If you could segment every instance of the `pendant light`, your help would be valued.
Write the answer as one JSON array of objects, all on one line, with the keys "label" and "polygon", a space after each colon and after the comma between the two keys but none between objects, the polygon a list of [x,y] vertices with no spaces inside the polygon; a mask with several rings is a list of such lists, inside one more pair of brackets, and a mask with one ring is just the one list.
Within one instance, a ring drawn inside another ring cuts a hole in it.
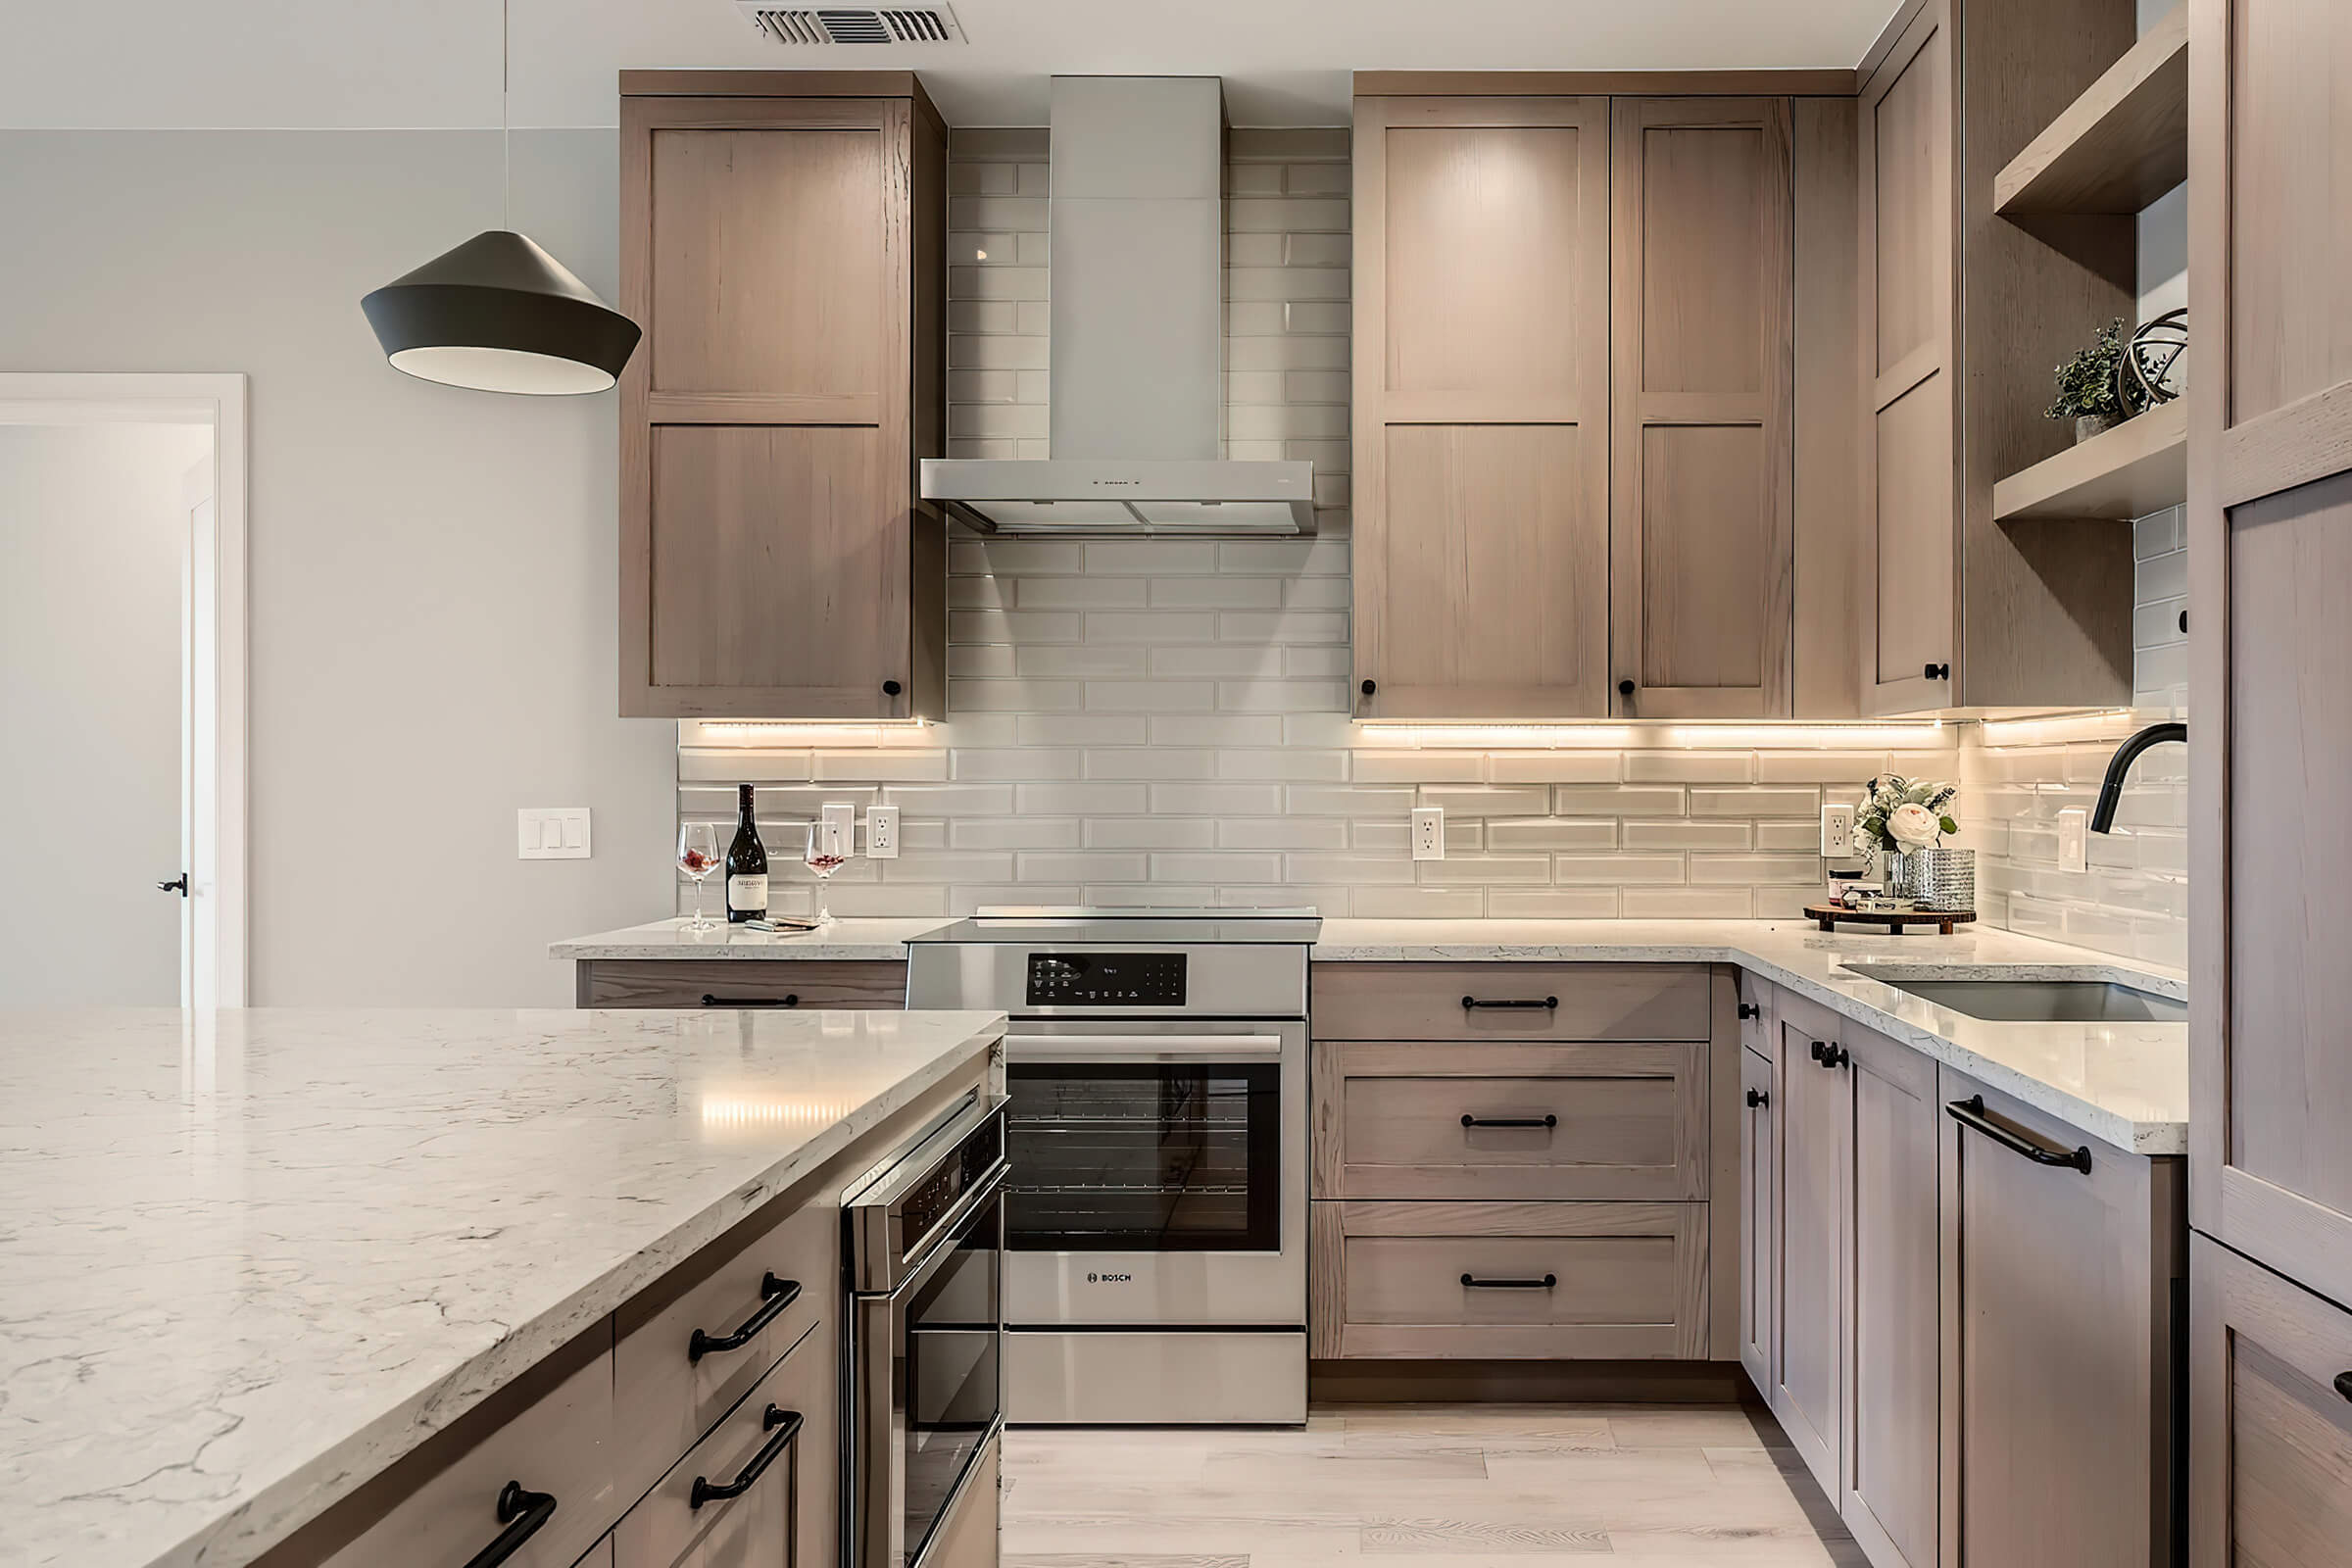
[{"label": "pendant light", "polygon": [[[636,323],[605,305],[587,285],[529,237],[503,227],[483,232],[363,298],[362,309],[393,368],[419,378],[465,388],[520,394],[561,395],[601,392],[613,386],[642,335]],[[501,0],[502,222],[511,221],[512,162],[508,100],[509,0]]]}]

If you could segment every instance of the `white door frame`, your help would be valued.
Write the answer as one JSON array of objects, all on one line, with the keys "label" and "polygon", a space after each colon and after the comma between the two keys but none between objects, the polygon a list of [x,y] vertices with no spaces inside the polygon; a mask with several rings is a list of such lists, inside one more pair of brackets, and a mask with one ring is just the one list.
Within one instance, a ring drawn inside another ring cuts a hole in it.
[{"label": "white door frame", "polygon": [[211,973],[190,973],[182,993],[198,1006],[244,1006],[247,999],[249,918],[247,748],[247,377],[234,373],[0,373],[0,424],[168,423],[209,424],[214,432],[215,519],[210,556],[192,563],[197,571],[209,573],[214,596],[216,635],[211,653],[213,680],[193,687],[214,694],[211,822],[193,824],[200,837],[209,826],[213,852],[211,886],[192,879],[188,913],[200,932],[193,951],[215,955]]}]

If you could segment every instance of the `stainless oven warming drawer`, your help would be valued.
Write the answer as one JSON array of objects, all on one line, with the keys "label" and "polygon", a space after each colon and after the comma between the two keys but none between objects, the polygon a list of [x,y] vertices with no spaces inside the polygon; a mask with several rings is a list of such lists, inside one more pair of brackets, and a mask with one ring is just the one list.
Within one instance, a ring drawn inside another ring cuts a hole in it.
[{"label": "stainless oven warming drawer", "polygon": [[1300,1424],[1306,1418],[1307,1349],[1303,1332],[1008,1331],[1004,1338],[1007,1403],[1017,1423],[1088,1425],[1152,1424]]}]

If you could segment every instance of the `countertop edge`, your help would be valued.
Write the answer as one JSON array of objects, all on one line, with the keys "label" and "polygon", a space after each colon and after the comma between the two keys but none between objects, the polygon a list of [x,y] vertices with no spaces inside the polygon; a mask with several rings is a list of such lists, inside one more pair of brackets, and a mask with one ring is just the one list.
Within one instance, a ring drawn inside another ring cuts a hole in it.
[{"label": "countertop edge", "polygon": [[231,1512],[151,1560],[151,1568],[206,1568],[222,1561],[247,1561],[277,1545],[497,1392],[611,1313],[766,1201],[849,1148],[857,1139],[975,1060],[1004,1030],[1001,1012],[930,1062],[677,1225],[654,1243],[624,1257],[561,1302],[510,1331],[498,1342],[297,1467],[263,1484]]}]

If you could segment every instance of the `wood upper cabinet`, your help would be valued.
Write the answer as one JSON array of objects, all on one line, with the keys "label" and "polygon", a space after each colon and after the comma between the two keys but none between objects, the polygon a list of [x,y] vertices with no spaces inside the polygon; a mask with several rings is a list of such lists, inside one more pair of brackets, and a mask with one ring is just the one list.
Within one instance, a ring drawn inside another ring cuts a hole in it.
[{"label": "wood upper cabinet", "polygon": [[2195,0],[2190,13],[2190,289],[2199,368],[2190,407],[2188,527],[2195,636],[2192,642],[2191,871],[2201,892],[2192,913],[2192,1210],[2198,1229],[2339,1302],[2352,1298],[2352,1051],[2346,1048],[2340,937],[2352,906],[2352,838],[2340,827],[2352,760],[2352,623],[2343,612],[2343,585],[2352,573],[2352,284],[2342,260],[2341,216],[2352,209],[2352,14],[2330,0]]},{"label": "wood upper cabinet", "polygon": [[2190,1470],[2188,1561],[2197,1568],[2228,1568],[2234,1564],[2306,1568],[2348,1568],[2352,1563],[2352,1315],[2202,1236],[2191,1238],[2191,1407],[2196,1424]]},{"label": "wood upper cabinet", "polygon": [[1789,716],[1794,694],[1793,389],[1790,110],[1787,98],[1615,98],[1613,102],[1611,617],[1616,712],[1652,718]]},{"label": "wood upper cabinet", "polygon": [[937,712],[944,700],[944,537],[941,519],[914,497],[915,460],[940,453],[944,427],[945,129],[909,74],[726,73],[727,97],[690,95],[677,73],[623,73],[621,143],[622,307],[646,331],[621,386],[621,712],[652,716],[904,717]]},{"label": "wood upper cabinet", "polygon": [[1355,101],[1354,190],[1353,564],[1355,675],[1376,688],[1357,703],[1362,717],[1594,716],[1608,712],[1609,101],[1596,97],[1366,97]]},{"label": "wood upper cabinet", "polygon": [[[2018,1563],[2066,1563],[2072,1568],[2159,1568],[2176,1562],[2175,1423],[2178,1306],[2186,1280],[2180,1159],[2153,1159],[2086,1141],[2080,1132],[1945,1067],[1936,1098],[1983,1119],[1975,1126],[1942,1114],[1944,1556],[1947,1568],[2005,1568]],[[2236,1559],[2241,1562],[2318,1562],[2289,1554]],[[2088,1170],[2062,1160],[2087,1158]]]}]

